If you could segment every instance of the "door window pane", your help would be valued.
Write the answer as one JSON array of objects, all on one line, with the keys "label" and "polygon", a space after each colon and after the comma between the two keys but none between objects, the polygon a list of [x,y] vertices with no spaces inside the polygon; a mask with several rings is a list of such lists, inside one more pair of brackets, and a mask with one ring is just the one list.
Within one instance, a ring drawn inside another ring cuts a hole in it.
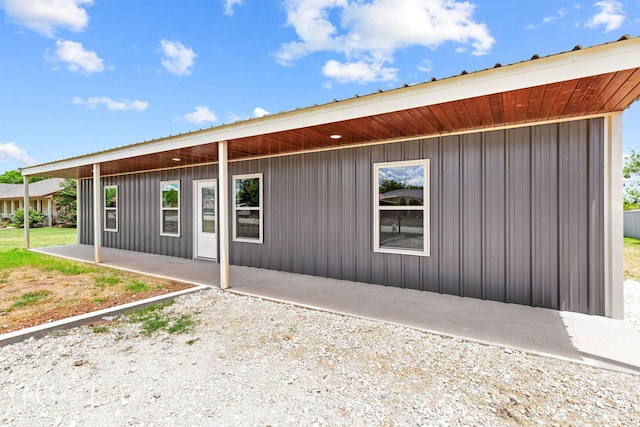
[{"label": "door window pane", "polygon": [[215,233],[216,229],[216,209],[215,188],[211,187],[202,188],[202,232],[209,233]]}]

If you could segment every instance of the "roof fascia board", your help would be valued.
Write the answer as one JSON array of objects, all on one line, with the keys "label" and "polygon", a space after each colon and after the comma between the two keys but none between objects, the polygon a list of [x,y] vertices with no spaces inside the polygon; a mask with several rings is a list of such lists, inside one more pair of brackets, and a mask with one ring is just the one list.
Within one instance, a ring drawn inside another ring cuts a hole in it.
[{"label": "roof fascia board", "polygon": [[322,105],[244,121],[214,128],[132,145],[69,159],[23,168],[22,175],[43,174],[52,171],[111,161],[222,141],[249,137],[359,118],[497,93],[640,67],[640,38],[633,38],[541,58],[416,85],[408,88],[397,89]]}]

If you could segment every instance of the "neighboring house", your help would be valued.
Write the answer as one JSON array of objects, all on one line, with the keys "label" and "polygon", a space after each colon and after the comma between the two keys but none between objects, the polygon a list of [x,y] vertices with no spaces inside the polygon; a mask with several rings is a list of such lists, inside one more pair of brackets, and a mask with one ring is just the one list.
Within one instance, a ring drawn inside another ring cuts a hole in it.
[{"label": "neighboring house", "polygon": [[[50,226],[55,223],[57,216],[57,209],[53,202],[54,195],[62,189],[61,185],[64,180],[63,178],[52,178],[35,182],[29,184],[29,206],[47,216],[46,223]],[[0,217],[4,220],[11,219],[15,210],[24,207],[24,184],[6,184],[0,183]]]},{"label": "neighboring house", "polygon": [[[624,37],[617,42],[557,54],[443,79],[244,121],[26,168],[22,174],[78,178],[79,243],[94,245],[96,262],[101,262],[101,246],[187,258],[215,259],[220,262],[220,286],[228,287],[228,264],[255,267],[599,315],[622,318],[622,112],[640,96],[640,39]],[[382,183],[392,181],[408,191],[409,203],[387,203]]]},{"label": "neighboring house", "polygon": [[640,210],[628,210],[623,212],[623,219],[624,228],[623,233],[625,237],[629,237],[637,239],[640,239]]}]

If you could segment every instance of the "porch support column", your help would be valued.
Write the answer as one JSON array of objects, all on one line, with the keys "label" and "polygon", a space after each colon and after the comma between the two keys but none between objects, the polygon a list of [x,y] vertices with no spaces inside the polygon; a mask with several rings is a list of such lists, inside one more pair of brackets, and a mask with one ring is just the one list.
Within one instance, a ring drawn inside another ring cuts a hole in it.
[{"label": "porch support column", "polygon": [[623,167],[622,138],[622,113],[616,113],[605,117],[604,172],[604,240],[605,272],[604,276],[605,296],[605,316],[617,319],[624,319],[624,305],[623,244],[622,175]]},{"label": "porch support column", "polygon": [[23,176],[24,190],[24,206],[25,206],[23,214],[24,214],[23,218],[24,228],[24,249],[30,249],[29,217],[29,185],[28,176]]},{"label": "porch support column", "polygon": [[229,287],[229,230],[230,226],[229,215],[229,199],[228,158],[228,145],[227,141],[222,141],[218,143],[218,170],[219,192],[219,212],[220,248],[219,260],[220,276],[220,289],[226,289]]},{"label": "porch support column", "polygon": [[94,259],[95,263],[102,263],[102,243],[101,239],[102,235],[101,229],[102,219],[101,201],[100,180],[100,163],[93,164],[93,202],[94,234]]},{"label": "porch support column", "polygon": [[52,206],[53,198],[47,198],[47,209],[48,223],[48,227],[51,228],[52,226]]}]

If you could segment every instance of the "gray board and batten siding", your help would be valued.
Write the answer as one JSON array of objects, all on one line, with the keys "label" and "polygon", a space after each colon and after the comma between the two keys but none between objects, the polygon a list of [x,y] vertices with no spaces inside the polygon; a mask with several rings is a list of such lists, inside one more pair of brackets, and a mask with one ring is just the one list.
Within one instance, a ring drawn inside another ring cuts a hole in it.
[{"label": "gray board and batten siding", "polygon": [[[334,278],[599,315],[604,315],[604,227],[603,220],[604,174],[604,119],[598,118],[566,122],[259,159],[229,163],[229,174],[264,173],[264,244],[230,242],[230,264]],[[193,257],[193,219],[192,180],[217,177],[217,165],[211,165],[102,178],[102,185],[119,185],[119,232],[103,232],[103,246],[189,258]],[[430,257],[373,252],[373,163],[416,159],[430,159]],[[181,238],[160,236],[160,184],[164,180],[181,180]],[[82,206],[81,243],[92,244],[91,179],[81,180]]]},{"label": "gray board and batten siding", "polygon": [[629,237],[637,239],[640,239],[640,210],[631,210],[623,212],[623,233],[625,237]]}]

